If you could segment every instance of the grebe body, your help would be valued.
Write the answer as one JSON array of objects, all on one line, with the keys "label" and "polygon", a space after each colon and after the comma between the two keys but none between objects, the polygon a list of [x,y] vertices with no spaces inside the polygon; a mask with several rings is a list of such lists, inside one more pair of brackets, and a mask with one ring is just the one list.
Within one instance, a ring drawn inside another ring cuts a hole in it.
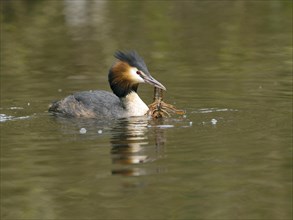
[{"label": "grebe body", "polygon": [[125,52],[117,51],[114,56],[118,59],[109,70],[108,80],[113,93],[105,91],[99,90],[77,92],[51,104],[48,111],[54,113],[72,117],[103,118],[124,118],[138,116],[142,116],[146,114],[148,110],[148,106],[141,100],[137,93],[138,84],[143,83],[147,83],[156,87],[166,90],[165,87],[151,76],[142,58],[134,51],[123,53]]}]

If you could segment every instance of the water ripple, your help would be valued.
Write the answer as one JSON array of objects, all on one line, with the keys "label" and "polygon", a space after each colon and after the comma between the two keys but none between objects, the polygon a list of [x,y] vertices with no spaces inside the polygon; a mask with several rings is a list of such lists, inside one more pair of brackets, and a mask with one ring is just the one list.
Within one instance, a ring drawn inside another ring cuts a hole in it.
[{"label": "water ripple", "polygon": [[199,109],[195,111],[190,112],[193,113],[205,113],[220,112],[234,112],[239,110],[235,109],[231,109],[225,108],[221,109],[217,108],[201,108],[203,109]]},{"label": "water ripple", "polygon": [[17,117],[4,114],[0,114],[0,122],[3,122],[15,120],[20,120],[29,118],[31,116],[23,116]]}]

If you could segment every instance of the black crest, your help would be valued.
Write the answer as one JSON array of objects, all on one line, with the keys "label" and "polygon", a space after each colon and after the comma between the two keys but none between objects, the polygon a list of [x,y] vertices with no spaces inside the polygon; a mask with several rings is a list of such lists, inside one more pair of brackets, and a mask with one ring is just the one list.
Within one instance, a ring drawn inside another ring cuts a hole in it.
[{"label": "black crest", "polygon": [[114,55],[114,57],[122,61],[126,62],[131,66],[135,67],[140,70],[144,72],[144,73],[149,75],[149,72],[145,63],[142,57],[140,57],[136,51],[131,51],[127,52],[117,51]]}]

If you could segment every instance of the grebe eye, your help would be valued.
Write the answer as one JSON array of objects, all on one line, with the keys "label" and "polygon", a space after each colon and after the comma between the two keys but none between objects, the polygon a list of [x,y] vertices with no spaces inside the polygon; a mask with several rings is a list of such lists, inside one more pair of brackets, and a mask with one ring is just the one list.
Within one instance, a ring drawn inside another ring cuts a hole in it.
[{"label": "grebe eye", "polygon": [[140,75],[141,75],[141,72],[140,71],[136,71],[137,74]]}]

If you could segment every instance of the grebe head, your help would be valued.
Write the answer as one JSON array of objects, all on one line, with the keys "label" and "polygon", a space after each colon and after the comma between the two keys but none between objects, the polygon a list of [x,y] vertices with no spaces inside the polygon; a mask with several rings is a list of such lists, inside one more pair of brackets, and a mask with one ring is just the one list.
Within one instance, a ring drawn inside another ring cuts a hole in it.
[{"label": "grebe head", "polygon": [[133,91],[137,93],[138,83],[147,83],[156,87],[166,90],[166,88],[159,82],[151,76],[148,70],[144,61],[135,51],[131,51],[126,53],[118,51],[114,55],[118,60],[111,68],[109,72],[108,78],[110,86],[113,92],[119,97],[124,97]]}]

